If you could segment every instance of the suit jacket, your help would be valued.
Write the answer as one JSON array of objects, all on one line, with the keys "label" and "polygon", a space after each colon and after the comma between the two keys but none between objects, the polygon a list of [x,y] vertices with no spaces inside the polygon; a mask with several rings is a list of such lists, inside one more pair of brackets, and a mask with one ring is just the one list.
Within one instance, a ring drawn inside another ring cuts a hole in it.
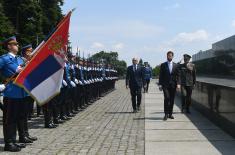
[{"label": "suit jacket", "polygon": [[134,72],[133,65],[132,65],[127,68],[126,81],[126,85],[129,85],[130,89],[134,89],[141,88],[143,86],[144,82],[144,74],[143,67],[142,67],[138,65],[137,66],[137,70],[135,71]]},{"label": "suit jacket", "polygon": [[168,87],[173,86],[171,87],[176,87],[177,84],[179,84],[179,73],[178,66],[177,64],[173,62],[172,72],[170,73],[168,65],[168,62],[164,62],[166,63],[162,63],[160,67],[159,83],[159,85],[162,85],[162,87]]}]

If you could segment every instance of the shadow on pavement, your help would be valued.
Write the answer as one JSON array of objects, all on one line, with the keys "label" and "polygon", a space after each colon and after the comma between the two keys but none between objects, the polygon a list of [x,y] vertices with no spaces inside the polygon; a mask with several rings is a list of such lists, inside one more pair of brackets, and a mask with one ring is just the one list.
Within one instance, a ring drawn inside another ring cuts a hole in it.
[{"label": "shadow on pavement", "polygon": [[[199,120],[193,111],[192,110],[191,114],[186,115],[189,119],[197,128],[207,139],[221,154],[225,155],[229,155],[233,154],[232,151],[234,151],[235,141],[235,139],[231,136],[227,134],[221,129],[218,126],[218,129],[213,129],[215,128],[208,129],[202,128],[202,127]],[[181,101],[180,97],[176,95],[175,101],[175,105],[181,108]],[[204,115],[201,116],[205,117]],[[203,123],[203,122],[204,121],[200,122]],[[204,123],[206,123],[205,120]],[[210,122],[209,120],[208,123]],[[200,113],[199,111],[198,113]],[[231,150],[232,149],[234,150]]]},{"label": "shadow on pavement", "polygon": [[28,121],[29,129],[39,129],[44,128],[44,117],[39,117],[35,118],[31,119],[33,120]]},{"label": "shadow on pavement", "polygon": [[130,114],[134,112],[132,112],[105,112],[105,114]]},{"label": "shadow on pavement", "polygon": [[142,117],[140,118],[133,118],[133,120],[163,120],[163,117]]}]

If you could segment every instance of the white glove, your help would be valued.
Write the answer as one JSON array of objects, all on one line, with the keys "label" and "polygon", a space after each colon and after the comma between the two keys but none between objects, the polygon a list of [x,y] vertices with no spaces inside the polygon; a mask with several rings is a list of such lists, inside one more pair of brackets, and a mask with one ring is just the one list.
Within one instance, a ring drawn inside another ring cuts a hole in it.
[{"label": "white glove", "polygon": [[162,87],[163,86],[159,85],[159,90],[162,91]]},{"label": "white glove", "polygon": [[74,69],[74,65],[71,65],[71,69]]},{"label": "white glove", "polygon": [[62,82],[65,87],[67,86],[67,83],[64,79]]},{"label": "white glove", "polygon": [[0,92],[4,91],[6,87],[5,86],[4,84],[0,84]]},{"label": "white glove", "polygon": [[18,66],[16,70],[16,73],[19,73],[24,69],[20,66]]},{"label": "white glove", "polygon": [[82,81],[79,80],[79,84],[82,85],[83,85]]},{"label": "white glove", "polygon": [[70,81],[70,84],[73,86],[71,87],[76,87],[76,84],[72,81]]},{"label": "white glove", "polygon": [[79,84],[78,80],[75,78],[74,82],[77,84]]}]

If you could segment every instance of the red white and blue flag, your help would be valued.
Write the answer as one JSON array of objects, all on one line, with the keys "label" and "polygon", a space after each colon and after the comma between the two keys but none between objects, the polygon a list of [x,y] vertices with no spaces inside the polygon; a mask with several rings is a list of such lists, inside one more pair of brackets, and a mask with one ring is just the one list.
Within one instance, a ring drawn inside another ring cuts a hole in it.
[{"label": "red white and blue flag", "polygon": [[24,70],[18,75],[14,83],[24,88],[38,103],[38,104],[42,105],[47,102],[56,95],[60,92],[60,90],[63,78],[65,59],[67,53],[68,35],[69,30],[70,18],[72,11],[70,11],[61,21],[57,26],[54,32],[38,47],[36,53],[30,61],[26,66]]}]

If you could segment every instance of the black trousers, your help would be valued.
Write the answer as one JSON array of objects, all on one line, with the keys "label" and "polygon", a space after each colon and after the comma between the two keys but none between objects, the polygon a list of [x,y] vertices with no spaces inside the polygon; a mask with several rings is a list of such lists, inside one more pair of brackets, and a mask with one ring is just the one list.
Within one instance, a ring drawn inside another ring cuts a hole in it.
[{"label": "black trousers", "polygon": [[146,86],[145,84],[144,89],[145,90],[143,91],[148,92],[149,85],[150,81],[150,79],[145,79]]},{"label": "black trousers", "polygon": [[170,114],[168,115],[172,115],[173,111],[174,101],[176,91],[176,87],[168,86],[170,87],[163,87],[164,99],[164,111],[165,115]]},{"label": "black trousers", "polygon": [[27,107],[26,112],[26,117],[24,119],[24,135],[21,136],[29,136],[28,125],[28,118],[31,113],[32,115],[32,112],[34,104],[34,99],[32,97],[28,96],[24,98],[24,103],[23,103],[25,107],[26,109]]},{"label": "black trousers", "polygon": [[[130,88],[131,97],[133,110],[136,110],[137,107],[140,107],[142,95],[141,92],[141,87],[139,88]],[[137,101],[136,103],[136,99],[137,97]]]},{"label": "black trousers", "polygon": [[182,111],[184,109],[189,110],[189,106],[191,105],[191,98],[193,87],[191,86],[181,86],[181,95],[182,107]]},{"label": "black trousers", "polygon": [[[27,113],[28,107],[25,103],[24,105],[24,99],[22,98],[17,99],[4,97],[3,100],[4,105],[3,108],[3,128],[4,140],[5,144],[8,143],[15,143],[16,141],[16,134],[17,126],[21,127],[17,129],[19,129],[19,135],[23,135],[23,124],[25,119],[27,119]],[[20,126],[18,125],[21,124]]]}]

